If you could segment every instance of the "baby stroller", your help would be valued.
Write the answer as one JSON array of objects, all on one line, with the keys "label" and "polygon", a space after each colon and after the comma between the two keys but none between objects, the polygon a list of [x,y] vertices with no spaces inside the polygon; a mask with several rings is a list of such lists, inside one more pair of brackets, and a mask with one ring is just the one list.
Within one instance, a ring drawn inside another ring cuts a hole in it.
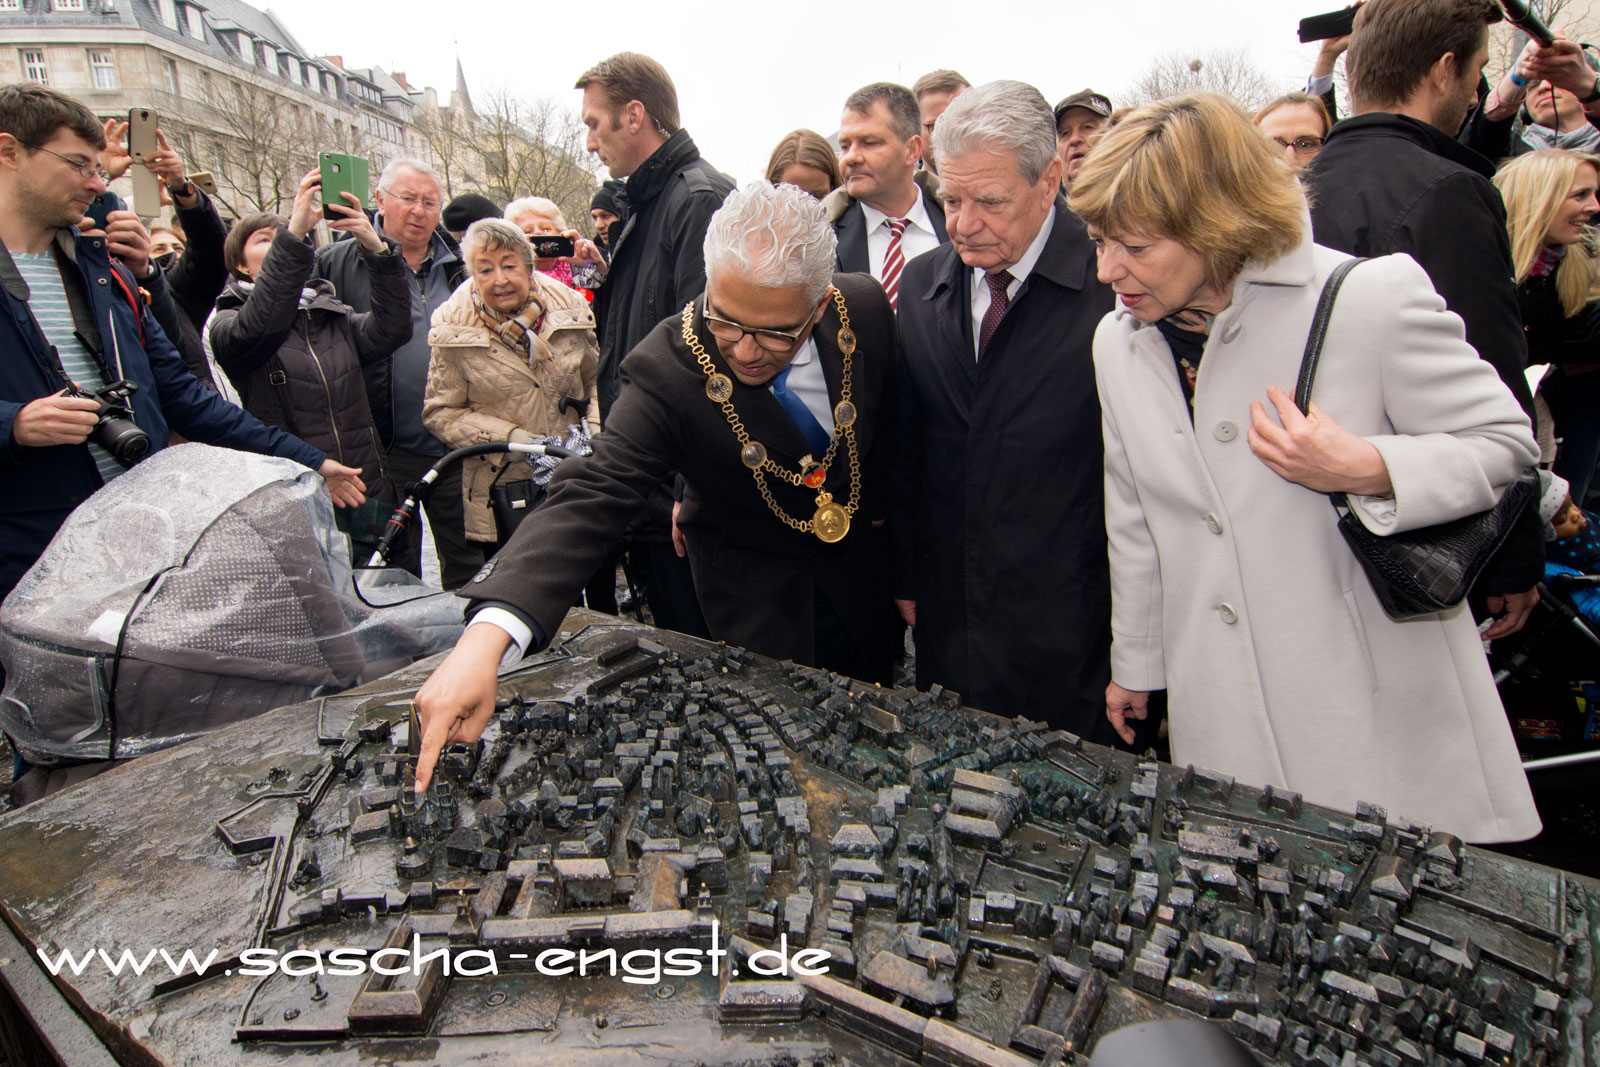
[{"label": "baby stroller", "polygon": [[1495,642],[1491,657],[1502,698],[1518,728],[1519,742],[1526,753],[1538,757],[1525,763],[1530,772],[1600,761],[1600,651],[1600,524],[1571,501],[1564,480],[1543,471],[1540,509],[1546,532],[1545,580],[1539,584],[1540,603],[1520,633]]},{"label": "baby stroller", "polygon": [[1575,537],[1571,525],[1584,516],[1569,516],[1558,532],[1555,521],[1565,502],[1565,484],[1547,482],[1540,513],[1546,522],[1547,554],[1545,580],[1539,584],[1540,602],[1519,634],[1493,642],[1491,661],[1545,830],[1531,841],[1494,847],[1521,858],[1594,875],[1600,873],[1600,803],[1595,785],[1600,778],[1600,635],[1600,581],[1594,563],[1585,560],[1588,544],[1600,549],[1600,542]]},{"label": "baby stroller", "polygon": [[346,537],[337,529],[329,497],[318,474],[290,461],[191,443],[162,450],[102,488],[73,513],[0,610],[0,655],[7,669],[0,724],[29,763],[47,767],[126,759],[164,748],[278,707],[364,683],[453,645],[462,627],[459,601],[397,570],[352,571]]}]

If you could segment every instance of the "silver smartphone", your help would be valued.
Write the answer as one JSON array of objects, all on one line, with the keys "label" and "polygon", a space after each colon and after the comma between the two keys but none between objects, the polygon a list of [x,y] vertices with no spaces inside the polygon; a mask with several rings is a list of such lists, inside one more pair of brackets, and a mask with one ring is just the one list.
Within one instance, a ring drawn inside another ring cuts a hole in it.
[{"label": "silver smartphone", "polygon": [[142,218],[152,218],[161,215],[163,209],[160,198],[160,180],[154,172],[139,164],[157,151],[159,147],[157,139],[158,119],[157,111],[149,108],[135,107],[129,110],[126,137],[127,148],[136,165],[129,169],[133,185],[133,211]]}]

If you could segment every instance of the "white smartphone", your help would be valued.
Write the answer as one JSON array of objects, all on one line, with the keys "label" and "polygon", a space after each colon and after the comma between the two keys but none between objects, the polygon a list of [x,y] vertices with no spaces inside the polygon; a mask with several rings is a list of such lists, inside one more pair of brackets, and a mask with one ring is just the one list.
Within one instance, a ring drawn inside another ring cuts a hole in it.
[{"label": "white smartphone", "polygon": [[129,169],[133,185],[133,210],[144,219],[160,216],[163,210],[160,199],[160,180],[154,172],[139,164],[159,149],[157,138],[158,116],[156,110],[135,106],[129,110],[126,138],[128,151],[136,165]]}]

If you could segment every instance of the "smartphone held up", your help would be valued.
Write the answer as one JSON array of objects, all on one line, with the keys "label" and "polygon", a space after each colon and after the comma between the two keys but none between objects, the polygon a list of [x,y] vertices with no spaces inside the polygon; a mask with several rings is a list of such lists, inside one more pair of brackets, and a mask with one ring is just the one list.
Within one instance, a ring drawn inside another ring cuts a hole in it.
[{"label": "smartphone held up", "polygon": [[136,164],[129,170],[133,186],[133,211],[143,218],[152,218],[161,214],[160,179],[145,163],[160,149],[157,134],[159,126],[158,114],[153,108],[135,106],[128,111],[126,140],[128,154]]},{"label": "smartphone held up", "polygon": [[323,213],[324,218],[331,221],[346,217],[343,213],[330,211],[330,204],[347,208],[351,205],[341,194],[348,192],[365,208],[368,195],[370,167],[367,159],[345,153],[322,151],[318,155]]}]

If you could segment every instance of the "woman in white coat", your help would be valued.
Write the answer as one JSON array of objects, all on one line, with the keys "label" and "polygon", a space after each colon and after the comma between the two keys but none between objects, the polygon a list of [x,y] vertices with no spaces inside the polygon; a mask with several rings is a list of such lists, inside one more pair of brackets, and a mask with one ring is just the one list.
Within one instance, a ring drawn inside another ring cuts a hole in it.
[{"label": "woman in white coat", "polygon": [[1346,492],[1363,524],[1380,535],[1421,528],[1486,509],[1538,455],[1527,419],[1413,260],[1400,254],[1364,263],[1349,274],[1335,304],[1308,415],[1291,400],[1310,323],[1325,280],[1345,255],[1314,245],[1303,191],[1248,119],[1222,97],[1197,95],[1159,102],[1130,116],[1106,134],[1074,182],[1070,202],[1098,244],[1100,279],[1113,285],[1121,305],[1100,324],[1094,347],[1105,443],[1106,506],[1113,593],[1112,683],[1107,691],[1107,716],[1127,736],[1126,719],[1144,717],[1148,691],[1167,688],[1173,760],[1302,793],[1310,801],[1349,811],[1361,800],[1478,842],[1518,840],[1541,827],[1475,627],[1464,607],[1402,623],[1390,620],[1339,533],[1327,493]]}]

